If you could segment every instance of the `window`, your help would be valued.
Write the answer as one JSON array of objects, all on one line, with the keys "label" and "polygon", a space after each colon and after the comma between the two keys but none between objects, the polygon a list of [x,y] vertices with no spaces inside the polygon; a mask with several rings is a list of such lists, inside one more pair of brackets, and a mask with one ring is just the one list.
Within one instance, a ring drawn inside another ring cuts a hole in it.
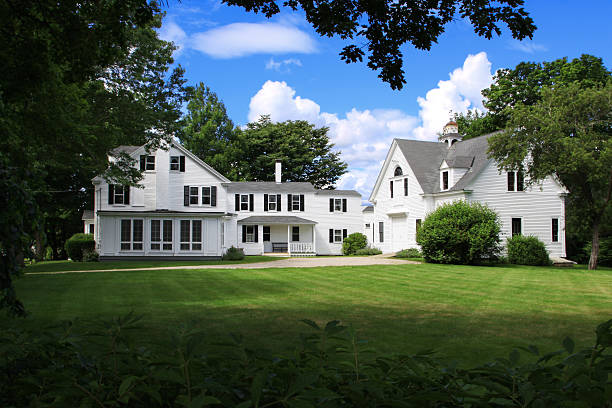
[{"label": "window", "polygon": [[402,171],[401,167],[397,166],[394,172],[394,176],[399,176],[403,175],[403,171]]},{"label": "window", "polygon": [[299,226],[293,226],[292,229],[292,241],[295,242],[299,242],[300,239],[300,235]]},{"label": "window", "polygon": [[329,201],[329,211],[332,212],[347,212],[347,199],[345,198],[330,198]]},{"label": "window", "polygon": [[269,242],[270,240],[270,226],[263,226],[263,241],[265,242]]},{"label": "window", "polygon": [[143,250],[143,219],[122,219],[121,222],[120,239],[121,237],[120,246],[121,250]]},{"label": "window", "polygon": [[257,242],[255,239],[255,230],[256,226],[252,225],[246,225],[244,231],[245,229],[245,233],[244,242],[251,243]]},{"label": "window", "polygon": [[303,197],[299,195],[292,195],[291,206],[292,210],[295,211],[301,211],[300,206],[300,197]]},{"label": "window", "polygon": [[334,241],[335,243],[342,242],[342,230],[338,229],[336,230],[334,230]]},{"label": "window", "polygon": [[94,224],[89,224],[89,234],[94,234]]},{"label": "window", "polygon": [[273,194],[268,196],[268,210],[271,211],[277,211],[277,195]]},{"label": "window", "polygon": [[390,198],[393,198],[394,196],[394,183],[392,179],[390,182]]},{"label": "window", "polygon": [[151,155],[141,155],[140,158],[140,170],[143,171],[147,170],[148,171],[155,170],[155,156]]},{"label": "window", "polygon": [[338,211],[338,212],[342,211],[342,199],[334,199],[334,211]]},{"label": "window", "polygon": [[384,222],[379,222],[379,242],[384,242]]},{"label": "window", "polygon": [[179,171],[180,167],[180,157],[178,156],[171,156],[170,159],[170,170],[173,171]]},{"label": "window", "polygon": [[416,224],[415,231],[417,232],[419,231],[421,227],[422,221],[421,219],[416,219]]},{"label": "window", "polygon": [[247,194],[244,194],[240,195],[240,210],[244,211],[248,211],[249,209],[249,195]]},{"label": "window", "polygon": [[109,190],[108,203],[112,205],[115,204],[122,204],[129,205],[129,186],[125,186],[116,184],[109,184]]},{"label": "window", "polygon": [[151,250],[157,250],[172,251],[172,220],[151,220],[150,225],[151,244],[150,245]]},{"label": "window", "polygon": [[193,204],[198,205],[199,201],[199,196],[198,198],[199,192],[199,188],[197,187],[190,187],[189,190],[189,204],[191,205]]},{"label": "window", "polygon": [[202,205],[210,205],[211,203],[211,187],[202,187]]},{"label": "window", "polygon": [[200,251],[202,248],[202,220],[180,220],[180,249],[184,251]]},{"label": "window", "polygon": [[347,229],[329,229],[329,242],[332,243],[341,243],[347,236]]},{"label": "window", "polygon": [[403,180],[404,192],[404,196],[408,196],[408,178],[404,178]]},{"label": "window", "polygon": [[512,236],[519,235],[523,234],[522,233],[522,219],[520,218],[512,218],[511,227],[512,231]]},{"label": "window", "polygon": [[507,191],[524,191],[524,176],[522,171],[515,172],[511,171],[507,173]]},{"label": "window", "polygon": [[559,240],[559,219],[557,218],[553,218],[552,221],[552,242],[558,242]]},{"label": "window", "polygon": [[449,186],[449,176],[448,171],[443,171],[442,174],[442,190],[448,190]]}]

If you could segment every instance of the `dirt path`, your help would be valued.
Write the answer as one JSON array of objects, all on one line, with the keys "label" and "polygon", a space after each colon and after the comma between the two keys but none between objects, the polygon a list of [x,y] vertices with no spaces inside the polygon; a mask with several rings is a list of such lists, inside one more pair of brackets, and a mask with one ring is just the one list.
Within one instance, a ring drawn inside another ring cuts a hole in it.
[{"label": "dirt path", "polygon": [[25,275],[58,274],[103,272],[124,271],[159,270],[190,269],[253,269],[276,268],[306,268],[332,266],[356,266],[379,265],[389,265],[418,264],[419,262],[392,258],[390,254],[371,256],[361,257],[310,257],[288,258],[280,260],[245,264],[211,265],[199,265],[156,267],[116,269],[84,270],[49,272],[37,272],[25,273]]}]

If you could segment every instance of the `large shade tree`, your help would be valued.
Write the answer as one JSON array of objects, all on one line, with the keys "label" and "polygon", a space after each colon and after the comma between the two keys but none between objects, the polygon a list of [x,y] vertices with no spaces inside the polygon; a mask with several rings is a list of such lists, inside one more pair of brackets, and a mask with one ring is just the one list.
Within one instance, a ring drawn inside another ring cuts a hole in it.
[{"label": "large shade tree", "polygon": [[569,190],[571,199],[580,204],[573,206],[591,230],[592,246],[589,262],[589,270],[597,267],[600,227],[605,217],[610,215],[612,204],[612,81],[608,81],[604,86],[583,87],[580,82],[543,88],[540,93],[540,101],[528,106],[519,101],[510,112],[506,131],[489,138],[489,150],[491,157],[498,161],[500,169],[513,170],[524,169],[528,184],[535,184],[552,174]]},{"label": "large shade tree", "polygon": [[412,0],[381,0],[377,1],[365,0],[323,0],[317,1],[303,0],[223,0],[225,4],[240,6],[249,11],[260,12],[269,18],[279,13],[282,5],[304,12],[307,20],[320,35],[330,37],[336,36],[349,42],[339,54],[347,63],[362,62],[367,55],[367,67],[379,72],[379,77],[394,89],[400,89],[406,84],[403,60],[402,46],[409,44],[420,50],[430,50],[444,32],[446,25],[458,18],[466,19],[473,27],[476,34],[489,39],[494,35],[500,35],[504,26],[508,28],[512,36],[517,39],[531,38],[536,28],[532,19],[523,7],[524,0],[456,0],[434,1]]}]

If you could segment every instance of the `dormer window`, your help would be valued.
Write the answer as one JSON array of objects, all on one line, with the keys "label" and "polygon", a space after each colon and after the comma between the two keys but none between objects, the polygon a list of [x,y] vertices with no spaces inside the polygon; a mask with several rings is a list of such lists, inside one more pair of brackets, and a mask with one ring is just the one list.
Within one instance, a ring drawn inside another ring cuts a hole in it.
[{"label": "dormer window", "polygon": [[403,174],[403,172],[401,168],[401,167],[397,166],[394,172],[394,175],[395,177],[400,176],[404,175]]},{"label": "dormer window", "polygon": [[448,190],[449,186],[449,176],[448,171],[443,171],[442,174],[442,190]]}]

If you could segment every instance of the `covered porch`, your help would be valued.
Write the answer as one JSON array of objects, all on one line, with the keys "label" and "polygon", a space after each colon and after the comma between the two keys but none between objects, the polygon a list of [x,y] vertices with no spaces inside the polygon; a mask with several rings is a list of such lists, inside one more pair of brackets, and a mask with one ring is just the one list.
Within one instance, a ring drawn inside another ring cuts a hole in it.
[{"label": "covered porch", "polygon": [[293,216],[252,216],[238,221],[238,224],[245,225],[254,225],[261,235],[257,238],[261,254],[276,256],[312,256],[316,255],[316,222],[299,217]]}]

